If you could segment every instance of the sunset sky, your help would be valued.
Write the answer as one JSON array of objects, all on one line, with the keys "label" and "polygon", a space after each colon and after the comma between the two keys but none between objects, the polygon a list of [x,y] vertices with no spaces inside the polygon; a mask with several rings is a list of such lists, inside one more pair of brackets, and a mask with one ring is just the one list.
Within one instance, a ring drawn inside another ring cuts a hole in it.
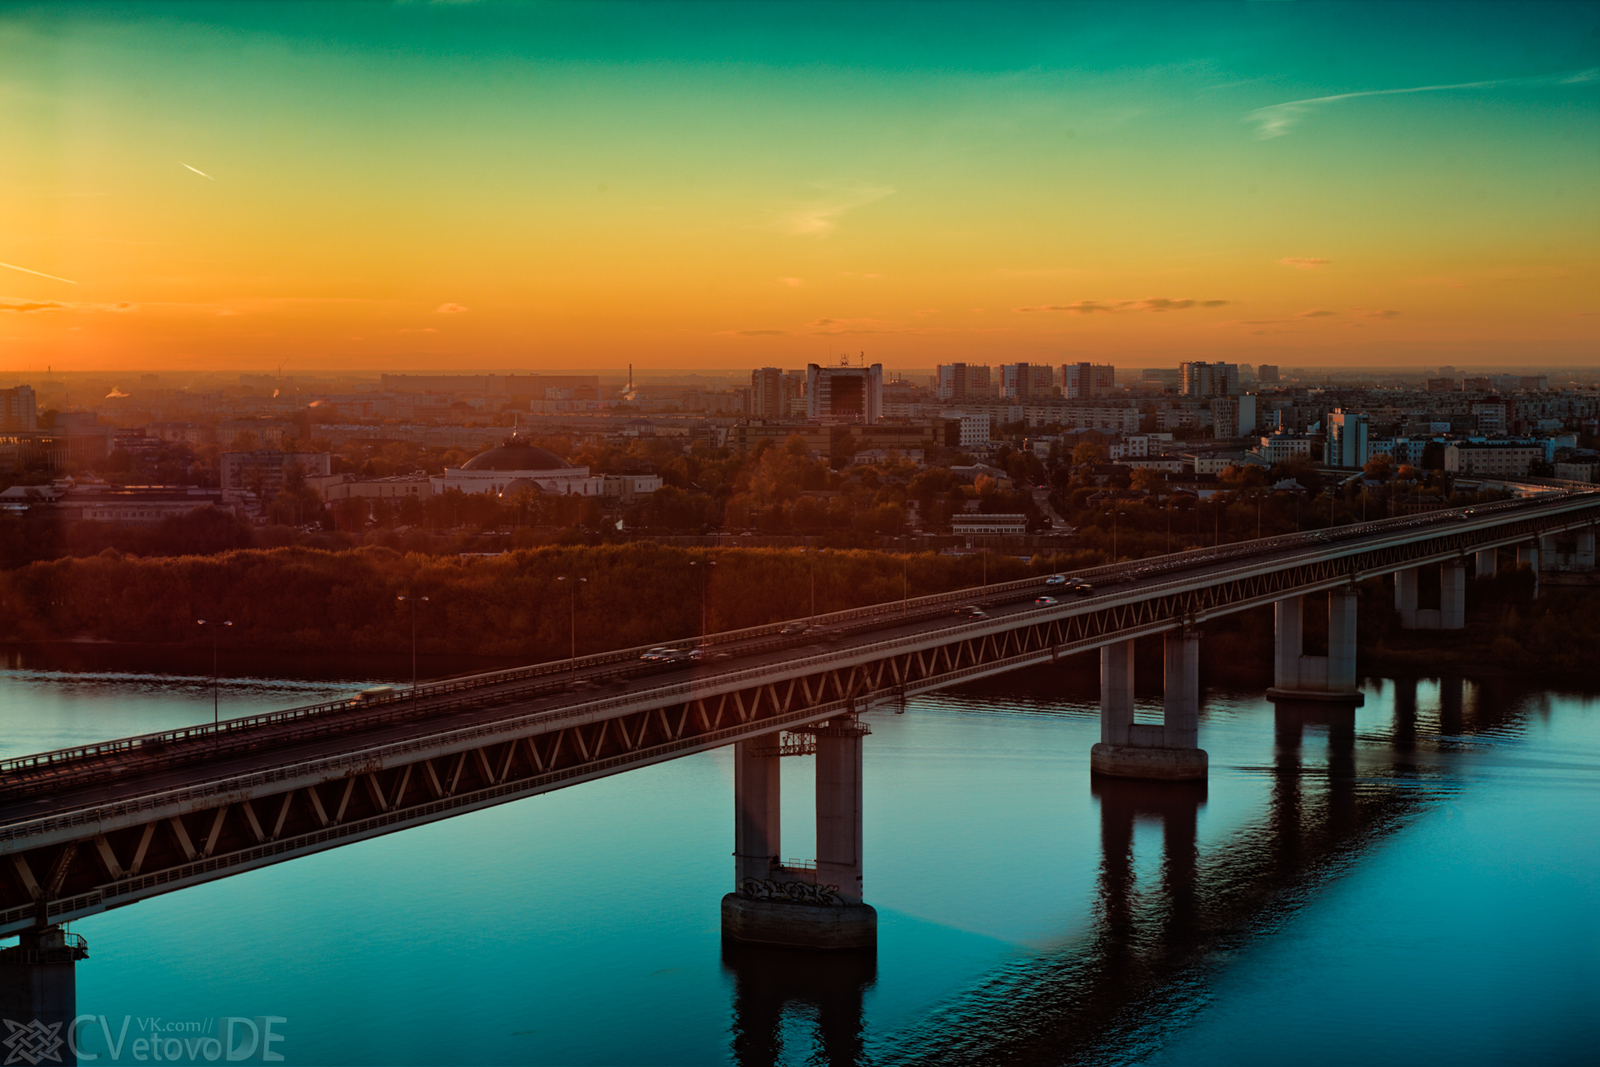
[{"label": "sunset sky", "polygon": [[0,370],[242,369],[607,368],[796,366],[861,351],[891,367],[1080,359],[1159,367],[1193,357],[1312,366],[1600,363],[1600,4],[1551,4],[513,4],[489,3],[126,5],[10,3],[0,14]]}]

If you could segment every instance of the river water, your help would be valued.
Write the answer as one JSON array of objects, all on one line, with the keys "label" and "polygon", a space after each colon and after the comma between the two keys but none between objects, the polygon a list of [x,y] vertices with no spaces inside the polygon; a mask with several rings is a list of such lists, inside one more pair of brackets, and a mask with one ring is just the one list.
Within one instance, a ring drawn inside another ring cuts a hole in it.
[{"label": "river water", "polygon": [[[133,1022],[115,1061],[95,1026],[83,1044],[104,1063],[133,1061],[129,1045],[155,1017],[166,1032],[226,1016],[277,1016],[287,1064],[901,1064],[1590,1064],[1600,1027],[1600,699],[1506,682],[1370,679],[1352,725],[1316,712],[1278,712],[1257,692],[1206,691],[1200,737],[1212,760],[1204,789],[1089,781],[1088,753],[1099,732],[1094,687],[1084,673],[1041,669],[866,714],[866,889],[881,918],[876,959],[723,949],[717,909],[732,880],[732,752],[693,756],[193,888],[77,923],[92,956],[78,967],[78,1011]],[[0,757],[211,719],[213,689],[204,664],[0,651]],[[224,716],[318,700],[409,674],[409,662],[357,673],[263,661],[214,689]],[[784,761],[784,855],[811,856],[810,759]]]}]

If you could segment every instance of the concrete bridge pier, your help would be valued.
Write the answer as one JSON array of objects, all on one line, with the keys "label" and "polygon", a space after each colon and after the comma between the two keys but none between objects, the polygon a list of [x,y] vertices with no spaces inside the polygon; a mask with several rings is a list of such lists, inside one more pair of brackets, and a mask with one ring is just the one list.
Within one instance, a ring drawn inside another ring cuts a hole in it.
[{"label": "concrete bridge pier", "polygon": [[1402,629],[1417,629],[1418,596],[1418,571],[1415,567],[1394,571],[1395,609],[1400,616]]},{"label": "concrete bridge pier", "polygon": [[1593,570],[1596,565],[1596,532],[1593,526],[1577,531],[1576,538],[1576,548],[1574,562],[1579,569]]},{"label": "concrete bridge pier", "polygon": [[1164,696],[1162,725],[1142,724],[1134,722],[1134,641],[1128,640],[1101,647],[1101,697],[1102,741],[1091,748],[1091,774],[1122,778],[1169,780],[1205,780],[1208,769],[1208,755],[1197,747],[1199,694],[1198,690],[1199,632],[1187,629],[1168,632],[1164,638]]},{"label": "concrete bridge pier", "polygon": [[1275,685],[1266,692],[1273,701],[1328,701],[1360,706],[1365,698],[1357,689],[1356,659],[1357,595],[1353,587],[1331,590],[1328,595],[1328,656],[1308,656],[1304,654],[1303,614],[1304,596],[1287,597],[1276,602],[1275,653]]},{"label": "concrete bridge pier", "polygon": [[1556,535],[1542,535],[1538,539],[1539,569],[1544,570],[1556,570],[1561,564],[1561,555],[1559,542]]},{"label": "concrete bridge pier", "polygon": [[76,1012],[75,962],[88,957],[86,944],[81,937],[67,933],[57,926],[45,926],[22,933],[17,946],[0,949],[0,1018],[31,1030],[25,1035],[9,1026],[0,1035],[0,1042],[15,1041],[4,1045],[7,1063],[78,1063],[67,1040]]},{"label": "concrete bridge pier", "polygon": [[786,752],[777,733],[735,745],[735,828],[736,890],[722,899],[722,924],[725,937],[746,943],[818,950],[874,949],[876,945],[876,910],[863,902],[863,857],[862,836],[863,738],[871,731],[852,714],[844,714],[819,725],[791,730],[815,735],[815,793],[817,828],[817,858],[814,864],[785,865],[779,861],[780,827],[779,757]]},{"label": "concrete bridge pier", "polygon": [[[1440,607],[1436,609],[1418,607],[1418,568],[1409,568],[1395,572],[1395,593],[1396,609],[1403,629],[1430,630],[1463,629],[1465,613],[1465,558],[1441,563]],[[1493,552],[1490,551],[1489,571],[1493,573]],[[1483,553],[1479,553],[1481,574]]]},{"label": "concrete bridge pier", "polygon": [[1494,577],[1497,573],[1497,563],[1498,557],[1497,550],[1491,548],[1477,551],[1474,556],[1475,562],[1475,576],[1479,578]]},{"label": "concrete bridge pier", "polygon": [[1534,597],[1537,598],[1539,591],[1540,549],[1536,544],[1525,544],[1518,547],[1517,552],[1517,561],[1519,565],[1531,568],[1534,579]]},{"label": "concrete bridge pier", "polygon": [[1464,559],[1446,561],[1441,564],[1441,604],[1439,614],[1439,630],[1457,630],[1465,627],[1466,568]]}]

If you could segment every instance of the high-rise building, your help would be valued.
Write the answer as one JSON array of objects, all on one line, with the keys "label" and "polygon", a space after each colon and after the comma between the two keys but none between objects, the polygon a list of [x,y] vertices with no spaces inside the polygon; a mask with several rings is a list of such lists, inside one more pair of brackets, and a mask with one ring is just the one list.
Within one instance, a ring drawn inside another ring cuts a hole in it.
[{"label": "high-rise building", "polygon": [[1001,395],[1007,399],[1028,400],[1052,396],[1054,383],[1052,368],[1048,365],[1020,363],[1001,366]]},{"label": "high-rise building", "polygon": [[0,389],[0,430],[13,431],[37,431],[37,403],[35,393],[32,387],[27,385],[22,385],[8,389]]},{"label": "high-rise building", "polygon": [[1279,369],[1278,365],[1273,365],[1263,364],[1258,368],[1257,375],[1257,380],[1259,384],[1278,384],[1280,381]]},{"label": "high-rise building", "polygon": [[1061,367],[1062,380],[1062,395],[1068,399],[1088,399],[1108,395],[1115,391],[1115,368],[1111,365],[1095,365],[1085,362],[1065,364]]},{"label": "high-rise building", "polygon": [[794,402],[803,393],[803,380],[778,368],[767,367],[754,370],[751,375],[751,398],[750,413],[753,417],[767,419],[778,419],[790,417],[793,412]]},{"label": "high-rise building", "polygon": [[1368,459],[1368,426],[1366,413],[1346,411],[1342,409],[1335,409],[1327,414],[1327,462],[1330,466],[1350,469],[1363,467]]},{"label": "high-rise building", "polygon": [[1180,395],[1201,399],[1213,397],[1237,395],[1241,392],[1237,365],[1228,363],[1186,362],[1180,364]]},{"label": "high-rise building", "polygon": [[988,398],[990,391],[990,368],[986,365],[957,363],[948,365],[940,365],[937,369],[936,396],[941,400],[962,400]]},{"label": "high-rise building", "polygon": [[1212,414],[1214,437],[1219,440],[1240,438],[1251,435],[1258,429],[1257,412],[1257,398],[1253,394],[1240,396],[1212,398],[1209,405]]},{"label": "high-rise building", "polygon": [[882,364],[876,364],[866,367],[824,367],[811,363],[807,369],[806,389],[808,416],[812,418],[842,418],[869,424],[876,422],[882,411]]}]

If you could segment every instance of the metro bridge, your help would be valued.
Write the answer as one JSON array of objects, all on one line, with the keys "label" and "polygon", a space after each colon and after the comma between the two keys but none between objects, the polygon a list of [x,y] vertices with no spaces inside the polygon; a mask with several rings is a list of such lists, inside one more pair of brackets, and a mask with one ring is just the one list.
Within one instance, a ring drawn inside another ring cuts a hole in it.
[{"label": "metro bridge", "polygon": [[[0,952],[38,961],[63,956],[57,925],[175,890],[406,828],[728,744],[735,748],[735,892],[724,901],[724,930],[737,939],[827,947],[869,946],[875,936],[875,915],[864,902],[861,824],[863,711],[925,692],[1097,649],[1101,652],[1102,738],[1090,755],[1095,774],[1174,779],[1205,778],[1207,756],[1198,746],[1198,628],[1209,618],[1275,604],[1275,700],[1357,705],[1355,585],[1391,572],[1402,626],[1457,630],[1463,625],[1467,561],[1492,574],[1504,549],[1536,569],[1568,541],[1575,564],[1592,568],[1600,492],[1568,492],[1236,543],[1075,572],[1093,588],[1078,592],[1032,578],[680,641],[667,659],[642,661],[643,648],[623,650],[0,761],[0,936],[22,936],[22,946]],[[814,864],[782,864],[777,758],[802,752],[816,755],[817,856]],[[1163,722],[1137,723],[1133,711],[1134,640],[1164,634]],[[1326,593],[1329,637],[1325,656],[1304,655],[1301,628],[1305,599]],[[1441,567],[1439,608],[1418,606],[1416,574],[1422,566]]]}]

